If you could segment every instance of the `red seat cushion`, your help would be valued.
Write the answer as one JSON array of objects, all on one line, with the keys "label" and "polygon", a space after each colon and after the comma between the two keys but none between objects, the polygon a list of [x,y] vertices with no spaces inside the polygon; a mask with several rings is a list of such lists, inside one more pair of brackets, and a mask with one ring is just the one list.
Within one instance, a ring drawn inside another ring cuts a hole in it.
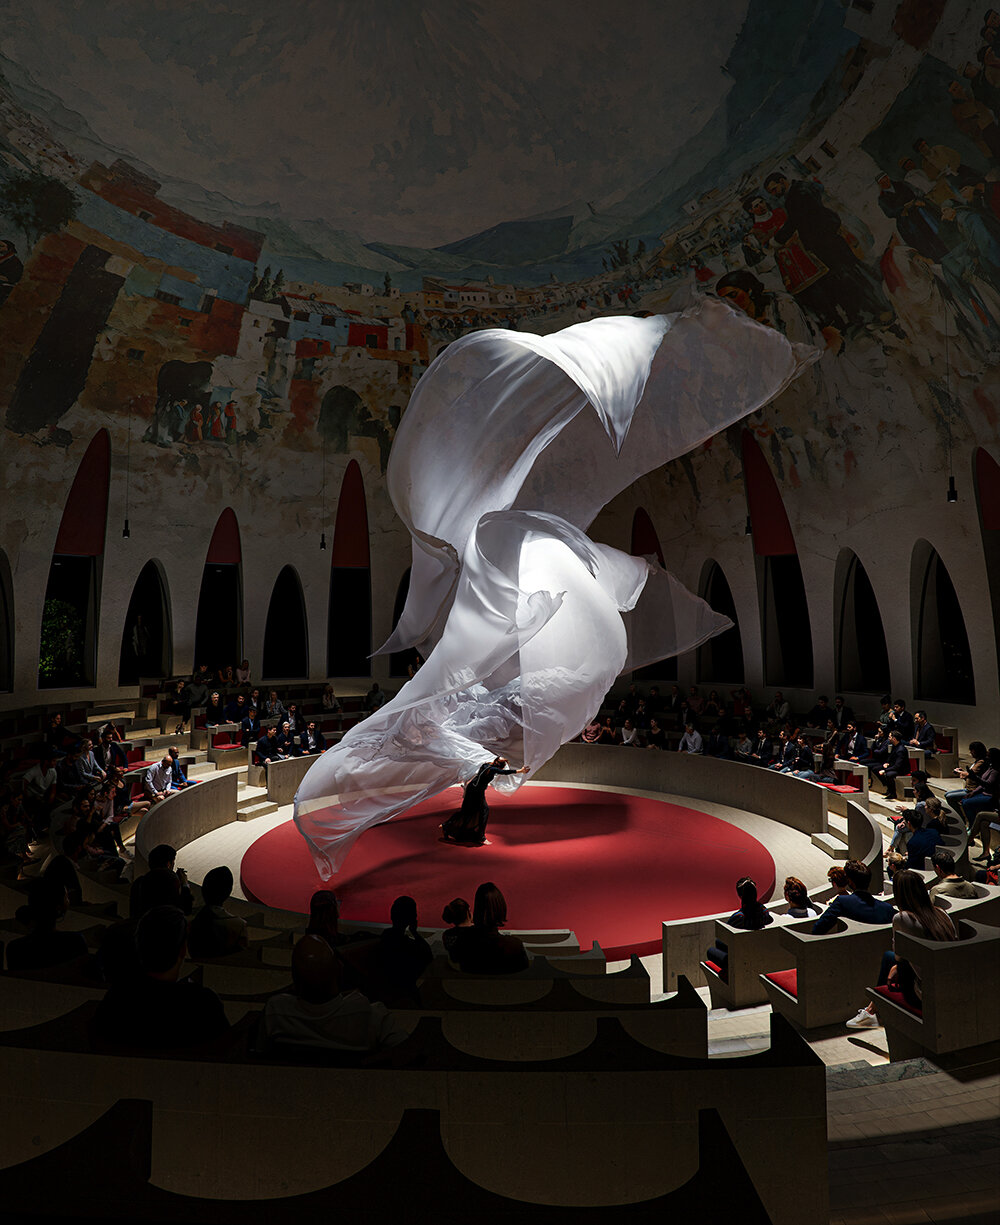
[{"label": "red seat cushion", "polygon": [[844,784],[821,783],[821,785],[834,792],[845,794],[852,794],[857,792],[858,788]]},{"label": "red seat cushion", "polygon": [[797,998],[797,969],[794,968],[783,971],[768,973],[764,977],[795,998]]},{"label": "red seat cushion", "polygon": [[240,743],[233,743],[223,739],[220,743],[219,739],[214,739],[212,746],[214,749],[221,750],[230,750],[244,748]]},{"label": "red seat cushion", "polygon": [[922,1018],[922,1009],[914,1007],[907,1002],[900,991],[893,989],[886,985],[882,985],[875,988],[876,993],[918,1018]]},{"label": "red seat cushion", "polygon": [[954,750],[951,736],[936,735],[935,740],[935,745],[938,752],[947,753],[949,754]]},{"label": "red seat cushion", "polygon": [[130,761],[125,769],[125,773],[130,773],[147,768],[154,763],[150,761],[142,760]]},{"label": "red seat cushion", "polygon": [[714,972],[721,976],[723,972],[721,967],[712,961],[706,959],[705,965]]}]

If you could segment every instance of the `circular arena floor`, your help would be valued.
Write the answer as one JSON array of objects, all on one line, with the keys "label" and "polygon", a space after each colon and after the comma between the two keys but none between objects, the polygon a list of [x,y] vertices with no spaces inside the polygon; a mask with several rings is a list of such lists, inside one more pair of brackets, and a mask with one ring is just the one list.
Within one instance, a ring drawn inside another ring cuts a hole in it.
[{"label": "circular arena floor", "polygon": [[487,847],[469,848],[442,842],[438,826],[462,801],[456,787],[361,835],[340,873],[329,882],[322,882],[302,837],[290,820],[258,838],[243,855],[239,877],[246,896],[269,906],[305,912],[312,892],[321,887],[334,887],[345,919],[385,923],[394,897],[407,892],[415,897],[422,924],[439,926],[442,906],[457,895],[472,901],[477,885],[489,879],[500,885],[508,901],[508,926],[523,929],[573,928],[583,949],[596,939],[610,960],[659,951],[662,920],[736,909],[735,882],[743,874],[755,878],[762,900],[772,894],[776,872],[771,855],[756,838],[727,822],[692,807],[663,800],[598,789],[535,785],[512,796],[491,796]]}]

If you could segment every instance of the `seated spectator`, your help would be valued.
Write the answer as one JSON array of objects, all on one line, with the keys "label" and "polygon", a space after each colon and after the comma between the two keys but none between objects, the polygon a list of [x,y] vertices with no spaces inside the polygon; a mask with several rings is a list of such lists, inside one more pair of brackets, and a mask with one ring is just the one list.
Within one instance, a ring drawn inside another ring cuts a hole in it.
[{"label": "seated spectator", "polygon": [[10,942],[7,947],[7,967],[12,972],[43,970],[82,960],[88,956],[86,941],[80,932],[56,931],[58,922],[67,911],[69,898],[65,887],[57,872],[31,881],[24,915],[30,927],[30,934]]},{"label": "seated spectator", "polygon": [[44,878],[53,880],[65,889],[69,906],[79,906],[83,900],[83,896],[79,878],[72,861],[63,855],[58,855],[51,858],[44,871]]},{"label": "seated spectator", "polygon": [[703,750],[705,755],[725,760],[731,756],[730,745],[728,736],[716,726],[707,733],[703,740]]},{"label": "seated spectator", "polygon": [[832,931],[840,919],[849,919],[868,924],[886,924],[892,919],[893,909],[891,903],[874,897],[870,891],[871,869],[860,860],[849,860],[844,864],[843,871],[849,892],[835,896],[812,928],[812,934],[820,935]]},{"label": "seated spectator", "polygon": [[619,740],[619,735],[613,724],[613,720],[611,715],[606,715],[603,721],[598,739],[598,743],[603,744],[616,744]]},{"label": "seated spectator", "polygon": [[143,815],[151,806],[151,802],[143,798],[134,798],[132,794],[133,780],[120,769],[112,772],[109,782],[114,788],[112,807],[115,821],[120,824],[128,817]]},{"label": "seated spectator", "polygon": [[342,706],[333,689],[332,685],[327,684],[322,695],[322,708],[325,713],[338,714],[342,713]]},{"label": "seated spectator", "polygon": [[379,684],[376,681],[366,695],[364,701],[364,709],[369,714],[373,713],[381,707],[386,701],[386,695],[380,688]]},{"label": "seated spectator", "polygon": [[380,935],[377,963],[388,996],[393,999],[419,1001],[417,981],[433,956],[427,941],[417,932],[417,908],[413,898],[403,895],[395,899],[390,910],[390,927]]},{"label": "seated spectator", "polygon": [[226,714],[224,705],[219,693],[216,689],[211,694],[208,702],[205,707],[205,712],[206,726],[211,727],[217,726],[226,721]]},{"label": "seated spectator", "polygon": [[940,896],[964,899],[972,899],[978,896],[975,885],[960,875],[957,871],[954,856],[949,849],[939,846],[933,852],[931,857],[936,879],[929,891],[931,900],[935,901]]},{"label": "seated spectator", "polygon": [[794,774],[799,777],[813,777],[814,755],[810,742],[803,736],[799,736],[795,742],[795,755],[790,766],[781,768],[781,772]]},{"label": "seated spectator", "polygon": [[305,728],[305,720],[303,716],[299,711],[296,702],[289,702],[287,708],[288,712],[286,720],[294,737],[301,735]]},{"label": "seated spectator", "polygon": [[741,762],[746,763],[753,753],[753,743],[746,728],[741,728],[738,734],[734,750],[734,755],[735,759]]},{"label": "seated spectator", "polygon": [[271,690],[264,705],[261,717],[267,719],[274,719],[282,722],[287,716],[287,710],[285,706],[281,701],[276,691]]},{"label": "seated spectator", "polygon": [[110,770],[114,767],[127,768],[128,764],[127,753],[120,739],[116,739],[116,731],[113,725],[109,723],[102,730],[93,754],[98,765],[106,778]]},{"label": "seated spectator", "polygon": [[873,773],[886,762],[891,748],[888,729],[881,725],[876,728],[875,733],[868,745],[869,760],[865,763]]},{"label": "seated spectator", "polygon": [[940,830],[933,825],[923,825],[923,815],[914,810],[909,810],[904,817],[909,835],[904,853],[892,850],[885,856],[889,870],[892,875],[903,867],[919,871],[924,870],[924,861],[931,856],[941,840]]},{"label": "seated spectator", "polygon": [[95,786],[103,782],[105,777],[105,772],[99,764],[93,751],[92,741],[88,738],[83,738],[80,744],[75,766],[79,786]]},{"label": "seated spectator", "polygon": [[248,708],[253,711],[256,717],[259,718],[263,707],[263,702],[259,688],[255,687],[251,689],[248,698]]},{"label": "seated spectator", "polygon": [[851,892],[849,882],[843,867],[836,865],[829,869],[827,875],[829,881],[835,892],[835,896],[842,896]]},{"label": "seated spectator", "polygon": [[284,760],[286,755],[279,740],[277,728],[272,725],[258,741],[255,747],[254,754],[255,764],[265,765],[272,761]]},{"label": "seated spectator", "polygon": [[801,880],[790,875],[784,882],[783,893],[788,905],[786,915],[800,919],[818,918],[820,912],[809,900],[807,888]]},{"label": "seated spectator", "polygon": [[847,730],[849,724],[854,721],[854,716],[852,708],[845,704],[844,698],[840,695],[835,696],[832,716],[837,730],[841,732]]},{"label": "seated spectator", "polygon": [[[158,905],[169,904],[177,906],[186,914],[190,914],[193,908],[193,895],[184,869],[175,869],[176,850],[168,844],[160,844],[151,850],[148,860],[149,871],[135,879],[130,889],[129,902],[129,918],[134,921],[138,919],[148,910]],[[161,901],[166,896],[167,902]]]},{"label": "seated spectator", "polygon": [[645,699],[640,697],[636,705],[636,708],[631,720],[634,727],[644,732],[649,727],[650,715]]},{"label": "seated spectator", "polygon": [[934,755],[936,751],[936,732],[933,726],[929,722],[925,711],[919,710],[914,713],[914,736],[909,740],[908,745],[922,750],[928,755]]},{"label": "seated spectator", "polygon": [[262,1029],[265,1040],[351,1051],[373,1051],[398,1045],[408,1037],[407,1031],[381,1003],[370,1003],[366,997],[355,991],[342,992],[338,962],[328,943],[319,936],[308,934],[300,939],[293,950],[292,963],[293,992],[272,996],[265,1006]]},{"label": "seated spectator", "polygon": [[57,776],[51,755],[45,750],[41,760],[27,770],[22,779],[24,806],[33,830],[37,835],[45,832],[49,827],[51,815],[56,803],[57,783]]},{"label": "seated spectator", "polygon": [[247,709],[247,702],[246,695],[242,693],[237,693],[225,707],[225,721],[232,723],[241,724],[245,716]]},{"label": "seated spectator", "polygon": [[716,689],[712,689],[705,701],[703,706],[702,713],[706,718],[718,718],[723,714],[725,709],[724,704]]},{"label": "seated spectator", "polygon": [[286,719],[282,723],[277,735],[276,740],[279,750],[283,757],[292,757],[298,755],[298,749],[295,742],[295,738],[290,724]]},{"label": "seated spectator", "polygon": [[667,749],[667,738],[666,733],[655,716],[651,718],[649,731],[647,735],[647,747],[650,748],[663,750]]},{"label": "seated spectator", "polygon": [[892,711],[889,721],[889,727],[890,733],[894,731],[899,733],[901,743],[905,746],[914,735],[914,718],[905,710],[906,704],[903,699],[896,699],[893,704]]},{"label": "seated spectator", "polygon": [[236,683],[242,686],[249,686],[251,679],[251,669],[248,659],[243,659],[235,671],[235,675]]},{"label": "seated spectator", "polygon": [[671,690],[665,701],[664,712],[670,717],[676,719],[680,714],[682,703],[684,699],[677,684],[671,685]]},{"label": "seated spectator", "polygon": [[321,936],[333,949],[350,938],[339,933],[339,903],[332,889],[322,889],[313,893],[310,900],[310,917],[306,930],[306,934]]},{"label": "seated spectator", "polygon": [[222,957],[248,947],[248,934],[245,920],[230,913],[225,907],[225,903],[231,896],[234,882],[231,870],[226,865],[212,869],[207,873],[202,884],[203,905],[194,915],[190,924],[188,941],[190,956],[198,958]]},{"label": "seated spectator", "polygon": [[771,770],[787,773],[791,772],[798,757],[798,746],[792,733],[783,728],[779,733],[779,740],[776,758],[768,765]]},{"label": "seated spectator", "polygon": [[782,691],[777,691],[772,700],[768,705],[765,712],[767,716],[774,724],[781,725],[787,720],[790,714],[790,705],[784,697]]},{"label": "seated spectator", "polygon": [[148,767],[143,774],[143,789],[145,797],[153,804],[163,801],[170,794],[175,791],[172,781],[173,775],[173,763],[169,753],[165,753],[161,760]]},{"label": "seated spectator", "polygon": [[[893,896],[898,912],[893,919],[893,937],[900,932],[935,941],[954,941],[958,939],[958,931],[951,919],[942,909],[933,905],[922,877],[917,872],[906,870],[897,873],[893,880]],[[912,1008],[921,1008],[922,1000],[920,967],[897,956],[891,949],[883,955],[877,986],[887,986],[901,992],[904,1001]],[[877,1028],[879,1024],[873,1000],[846,1023],[849,1028]]]},{"label": "seated spectator", "polygon": [[521,940],[508,934],[501,934],[499,929],[506,924],[507,914],[506,900],[497,886],[491,882],[483,882],[476,891],[473,908],[473,923],[471,927],[463,928],[456,940],[451,956],[465,972],[491,974],[515,973],[528,967],[528,957]]},{"label": "seated spectator", "polygon": [[171,789],[177,791],[192,785],[196,780],[190,780],[185,773],[180,759],[178,750],[174,745],[167,749],[171,762],[171,778],[170,783]]},{"label": "seated spectator", "polygon": [[222,688],[229,690],[236,684],[235,671],[232,665],[228,664],[218,669],[216,676],[217,683]]},{"label": "seated spectator", "polygon": [[300,737],[300,749],[303,754],[309,755],[322,753],[326,750],[327,744],[324,734],[317,728],[315,721],[310,721]]},{"label": "seated spectator", "polygon": [[444,947],[449,956],[453,953],[463,931],[471,927],[473,922],[471,908],[466,900],[462,898],[456,898],[445,906],[442,915],[443,921],[449,925],[442,938]]},{"label": "seated spectator", "polygon": [[621,731],[621,745],[629,747],[639,747],[640,743],[638,730],[633,724],[631,719],[626,718]]},{"label": "seated spectator", "polygon": [[[731,926],[745,930],[759,930],[773,922],[773,916],[758,902],[757,887],[752,878],[744,877],[736,883],[736,890],[742,905],[726,922]],[[706,960],[718,967],[721,976],[726,979],[728,969],[728,946],[720,942],[709,947],[706,954]]]},{"label": "seated spectator", "polygon": [[601,725],[596,717],[591,723],[587,724],[581,733],[581,738],[583,742],[592,744],[598,742],[601,731]]},{"label": "seated spectator", "polygon": [[245,748],[249,747],[251,743],[255,743],[260,737],[260,725],[256,708],[248,706],[240,723],[240,743]]},{"label": "seated spectator", "polygon": [[889,753],[884,767],[876,771],[877,776],[884,788],[884,798],[896,800],[896,778],[903,776],[908,776],[910,772],[909,754],[902,740],[901,733],[897,731],[892,731],[889,736]]},{"label": "seated spectator", "polygon": [[828,721],[832,716],[833,712],[826,695],[821,695],[805,717],[805,724],[810,727],[825,729]]},{"label": "seated spectator", "polygon": [[981,787],[981,774],[989,766],[987,746],[982,742],[977,740],[970,742],[969,749],[971,761],[967,769],[956,767],[954,773],[964,782],[961,787],[946,793],[945,800],[960,818],[967,820],[960,803],[969,795],[975,794]]},{"label": "seated spectator", "polygon": [[963,816],[970,830],[976,828],[980,823],[976,820],[983,811],[997,812],[1000,801],[1000,747],[990,747],[987,752],[987,763],[979,775],[979,783],[976,791],[966,795],[959,805]]},{"label": "seated spectator", "polygon": [[852,719],[848,721],[844,735],[839,746],[839,755],[847,760],[862,764],[871,759],[866,738],[858,726],[857,722]]},{"label": "seated spectator", "polygon": [[95,872],[113,872],[119,875],[126,865],[124,859],[110,852],[98,843],[96,830],[89,825],[79,826],[65,837],[63,843],[63,853],[78,867]]},{"label": "seated spectator", "polygon": [[933,824],[940,833],[944,833],[943,807],[940,800],[935,796],[928,794],[926,798],[915,804],[912,810],[902,808],[898,809],[899,816],[891,818],[896,828],[889,846],[889,851],[904,850],[910,838],[910,828],[906,820],[907,813],[911,811],[918,815],[920,828]]},{"label": "seated spectator", "polygon": [[766,767],[770,765],[774,751],[772,740],[763,727],[760,727],[753,742],[751,753],[747,756],[747,763],[755,766]]},{"label": "seated spectator", "polygon": [[892,700],[890,695],[884,695],[880,700],[880,712],[876,721],[879,727],[884,728],[887,734],[890,728],[892,717]]},{"label": "seated spectator", "polygon": [[678,748],[679,753],[700,754],[703,752],[704,745],[701,735],[695,728],[693,723],[689,721],[685,725],[685,730],[684,734],[681,738]]},{"label": "seated spectator", "polygon": [[649,695],[645,703],[646,709],[651,719],[654,716],[660,717],[663,713],[664,705],[659,686],[653,685],[650,689]]},{"label": "seated spectator", "polygon": [[187,953],[187,919],[177,906],[161,905],[146,911],[136,926],[135,941],[141,975],[111,986],[97,1008],[92,1033],[101,1044],[146,1049],[176,1049],[206,1045],[223,1037],[230,1028],[221,1001],[214,992],[187,979],[180,981],[180,972]]},{"label": "seated spectator", "polygon": [[63,725],[62,714],[57,712],[50,717],[49,724],[46,734],[46,747],[49,754],[55,761],[62,758],[70,746],[76,744],[76,738]]},{"label": "seated spectator", "polygon": [[687,705],[691,713],[697,716],[703,714],[704,700],[699,694],[697,686],[692,685],[689,689],[687,699]]}]

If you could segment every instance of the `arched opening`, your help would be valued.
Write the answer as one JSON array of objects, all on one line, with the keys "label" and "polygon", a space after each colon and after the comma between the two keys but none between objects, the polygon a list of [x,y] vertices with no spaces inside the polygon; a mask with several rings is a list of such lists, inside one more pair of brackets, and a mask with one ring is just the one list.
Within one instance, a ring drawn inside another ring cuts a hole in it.
[{"label": "arched opening", "polygon": [[331,563],[330,591],[328,608],[327,669],[330,676],[370,676],[371,634],[371,601],[370,556],[367,512],[363,480],[359,465],[352,460],[345,471],[337,509]]},{"label": "arched opening", "polygon": [[169,605],[165,583],[158,563],[151,560],[143,567],[134,586],[125,619],[120,651],[119,685],[136,684],[141,677],[164,677],[172,674],[172,642]]},{"label": "arched opening", "polygon": [[12,692],[14,688],[14,610],[12,577],[8,558],[4,552],[0,549],[0,692]]},{"label": "arched opening", "polygon": [[261,674],[263,679],[283,679],[304,678],[308,677],[308,639],[306,610],[300,579],[294,567],[285,565],[276,579],[269,604],[265,628]]},{"label": "arched opening", "polygon": [[997,654],[1000,659],[1000,465],[984,448],[977,448],[973,458],[974,478],[986,566],[987,579],[992,610],[994,631]]},{"label": "arched opening", "polygon": [[767,461],[751,431],[744,429],[742,437],[743,472],[756,566],[763,638],[764,678],[767,686],[811,688],[813,684],[813,654],[807,598],[793,535],[778,487]]},{"label": "arched opening", "polygon": [[[665,568],[664,554],[656,531],[648,512],[641,506],[634,511],[631,533],[630,553],[634,556],[649,558],[654,558],[661,567]],[[658,661],[632,673],[633,679],[637,681],[676,681],[678,674],[677,656],[673,656],[664,660]]]},{"label": "arched opening", "polygon": [[110,437],[104,428],[95,435],[81,461],[65,504],[50,567],[40,629],[39,688],[92,686],[96,683],[101,567],[104,550],[110,478]]},{"label": "arched opening", "polygon": [[733,627],[709,640],[698,649],[698,682],[710,682],[739,685],[744,681],[744,658],[736,608],[730,587],[723,571],[715,561],[709,561],[704,569],[700,591],[703,599],[716,611],[730,618],[733,623]]},{"label": "arched opening", "polygon": [[207,552],[200,589],[195,638],[195,667],[205,664],[213,672],[226,665],[239,663],[243,656],[243,629],[241,563],[241,543],[238,523],[234,512],[227,507],[219,517]]},{"label": "arched opening", "polygon": [[838,559],[835,578],[837,639],[836,644],[836,684],[838,689],[855,692],[886,693],[892,690],[888,651],[881,614],[873,588],[864,566],[854,552],[845,548]]},{"label": "arched opening", "polygon": [[960,603],[949,574],[937,551],[924,539],[915,545],[911,569],[911,588],[915,618],[915,638],[914,697],[919,700],[931,700],[970,705],[975,703],[975,686],[968,637]]},{"label": "arched opening", "polygon": [[[418,655],[416,649],[411,647],[406,650],[390,653],[390,675],[394,677],[408,676],[408,669],[410,665],[415,665]],[[411,568],[407,567],[398,585],[394,604],[392,626],[394,631],[404,610],[409,589]]]}]

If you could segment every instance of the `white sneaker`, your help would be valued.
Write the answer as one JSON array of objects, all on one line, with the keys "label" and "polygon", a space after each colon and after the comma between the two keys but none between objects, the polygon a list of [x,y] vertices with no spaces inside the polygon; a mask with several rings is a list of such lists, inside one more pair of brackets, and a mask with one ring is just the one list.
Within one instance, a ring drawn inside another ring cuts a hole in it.
[{"label": "white sneaker", "polygon": [[876,1014],[864,1008],[857,1013],[857,1015],[846,1022],[847,1028],[863,1029],[880,1028],[880,1023]]}]

